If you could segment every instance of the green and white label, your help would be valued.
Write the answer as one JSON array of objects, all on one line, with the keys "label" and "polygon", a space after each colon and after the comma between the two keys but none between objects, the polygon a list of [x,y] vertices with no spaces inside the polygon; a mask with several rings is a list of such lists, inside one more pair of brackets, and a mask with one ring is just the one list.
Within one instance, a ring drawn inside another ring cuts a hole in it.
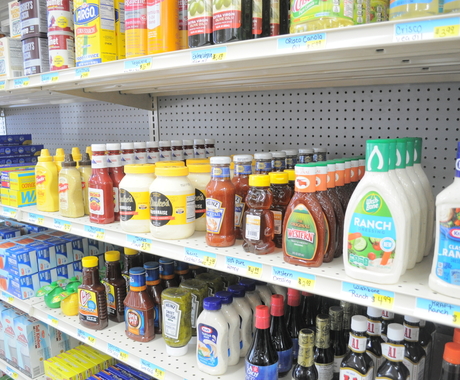
[{"label": "green and white label", "polygon": [[312,215],[305,205],[299,203],[290,215],[286,225],[286,232],[284,236],[286,251],[286,253],[290,256],[306,260],[312,260],[315,258],[317,250],[317,228]]}]

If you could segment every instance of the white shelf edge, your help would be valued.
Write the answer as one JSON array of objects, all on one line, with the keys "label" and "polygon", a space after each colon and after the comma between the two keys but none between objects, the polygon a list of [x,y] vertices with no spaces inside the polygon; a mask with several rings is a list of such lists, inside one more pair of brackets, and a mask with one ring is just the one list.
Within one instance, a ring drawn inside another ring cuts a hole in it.
[{"label": "white shelf edge", "polygon": [[0,370],[1,370],[10,377],[15,380],[44,380],[46,379],[45,375],[43,375],[33,378],[29,377],[23,373],[18,369],[12,366],[4,360],[0,358]]}]

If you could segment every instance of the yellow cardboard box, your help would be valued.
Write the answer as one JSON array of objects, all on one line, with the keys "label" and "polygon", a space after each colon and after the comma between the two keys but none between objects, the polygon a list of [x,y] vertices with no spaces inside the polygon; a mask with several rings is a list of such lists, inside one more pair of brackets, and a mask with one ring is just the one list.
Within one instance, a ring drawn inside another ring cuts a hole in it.
[{"label": "yellow cardboard box", "polygon": [[17,190],[6,189],[9,191],[9,205],[13,207],[22,207],[36,204],[36,190],[34,189],[21,191]]},{"label": "yellow cardboard box", "polygon": [[27,170],[25,171],[13,171],[9,173],[9,185],[11,190],[21,190],[19,191],[35,189],[35,170]]}]

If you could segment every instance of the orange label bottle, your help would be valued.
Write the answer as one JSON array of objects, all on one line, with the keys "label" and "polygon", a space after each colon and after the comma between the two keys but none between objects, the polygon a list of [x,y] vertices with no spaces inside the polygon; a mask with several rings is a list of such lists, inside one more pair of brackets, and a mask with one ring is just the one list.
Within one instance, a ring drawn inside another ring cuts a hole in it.
[{"label": "orange label bottle", "polygon": [[125,0],[125,40],[126,58],[141,56],[147,55],[147,0]]},{"label": "orange label bottle", "polygon": [[147,0],[147,30],[148,28],[147,50],[149,55],[177,50],[179,49],[179,2],[176,0]]}]

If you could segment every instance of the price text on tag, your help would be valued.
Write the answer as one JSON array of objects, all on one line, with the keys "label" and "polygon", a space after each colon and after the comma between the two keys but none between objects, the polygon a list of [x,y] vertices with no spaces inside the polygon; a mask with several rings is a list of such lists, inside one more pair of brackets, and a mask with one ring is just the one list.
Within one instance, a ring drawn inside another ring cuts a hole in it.
[{"label": "price text on tag", "polygon": [[15,298],[6,292],[2,292],[2,299],[8,303],[11,304],[13,304],[15,300]]},{"label": "price text on tag", "polygon": [[151,68],[152,68],[152,62],[153,62],[151,57],[147,57],[145,58],[137,59],[133,60],[125,61],[124,65],[124,69],[123,72],[134,72],[147,70]]},{"label": "price text on tag", "polygon": [[49,315],[48,314],[48,319],[50,323],[53,327],[57,327],[59,323],[59,320],[53,316]]},{"label": "price text on tag", "polygon": [[200,63],[225,60],[227,57],[227,47],[222,47],[212,48],[201,50],[191,52],[191,63]]},{"label": "price text on tag", "polygon": [[95,345],[96,341],[96,338],[90,334],[80,329],[78,329],[77,332],[78,339],[83,342],[91,345]]},{"label": "price text on tag", "polygon": [[226,270],[237,274],[242,276],[260,278],[262,277],[263,268],[262,264],[246,260],[230,257],[226,257]]},{"label": "price text on tag", "polygon": [[216,266],[217,258],[215,254],[208,252],[193,249],[189,248],[185,248],[184,261],[191,264],[213,268]]},{"label": "price text on tag", "polygon": [[88,232],[89,238],[93,239],[104,240],[105,236],[105,231],[104,229],[92,226],[85,225],[84,229],[87,234]]},{"label": "price text on tag", "polygon": [[431,320],[437,322],[448,325],[460,326],[460,306],[442,302],[430,300],[422,298],[416,298],[416,307],[414,313],[414,315],[423,319]]},{"label": "price text on tag", "polygon": [[70,232],[72,227],[72,226],[70,223],[70,222],[58,219],[54,219],[54,224],[53,222],[54,229],[66,232]]},{"label": "price text on tag", "polygon": [[272,275],[271,279],[273,283],[279,284],[283,286],[295,288],[299,289],[306,291],[310,291],[315,288],[316,280],[316,276],[309,274],[282,268],[272,267]]},{"label": "price text on tag", "polygon": [[18,373],[8,366],[5,369],[5,373],[10,377],[14,379],[18,379],[19,377]]},{"label": "price text on tag", "polygon": [[26,87],[29,85],[30,81],[28,77],[22,77],[24,78],[20,78],[14,79],[14,83],[13,88],[16,89]]},{"label": "price text on tag", "polygon": [[409,42],[427,40],[437,38],[447,38],[459,36],[459,31],[460,17],[455,17],[451,18],[434,20],[425,20],[395,24],[394,29],[393,41],[398,42]]},{"label": "price text on tag", "polygon": [[131,248],[142,251],[146,251],[147,252],[152,250],[152,240],[147,238],[135,236],[133,235],[127,235],[126,237],[127,245]]},{"label": "price text on tag", "polygon": [[387,291],[367,286],[349,283],[347,282],[342,282],[342,293],[343,297],[352,302],[363,303],[381,309],[392,310],[394,305],[394,292]]},{"label": "price text on tag", "polygon": [[0,90],[5,90],[6,86],[6,81],[0,81]]},{"label": "price text on tag", "polygon": [[303,35],[293,35],[292,37],[288,37],[278,38],[277,43],[278,41],[277,48],[278,52],[290,52],[312,50],[318,49],[322,49],[326,47],[326,33],[315,33],[302,36]]},{"label": "price text on tag", "polygon": [[90,75],[90,68],[88,67],[85,67],[81,68],[77,68],[75,71],[75,77],[79,79],[84,79],[89,77]]},{"label": "price text on tag", "polygon": [[445,26],[435,27],[434,30],[434,38],[443,38],[454,37],[459,36],[460,29],[460,25],[448,25],[450,26]]},{"label": "price text on tag", "polygon": [[150,375],[159,380],[164,380],[165,376],[165,371],[161,368],[143,359],[141,359],[141,371],[142,371]]},{"label": "price text on tag", "polygon": [[125,351],[109,343],[108,345],[108,349],[109,355],[110,355],[117,359],[127,362],[129,358],[129,354]]},{"label": "price text on tag", "polygon": [[46,74],[42,74],[41,77],[41,83],[43,84],[54,83],[58,81],[59,79],[59,73],[48,73]]},{"label": "price text on tag", "polygon": [[17,214],[17,210],[14,209],[9,207],[3,207],[2,211],[2,215],[6,217],[12,218],[16,218]]},{"label": "price text on tag", "polygon": [[34,224],[35,224],[43,226],[45,221],[43,216],[31,213],[29,213],[28,218],[28,222]]}]

